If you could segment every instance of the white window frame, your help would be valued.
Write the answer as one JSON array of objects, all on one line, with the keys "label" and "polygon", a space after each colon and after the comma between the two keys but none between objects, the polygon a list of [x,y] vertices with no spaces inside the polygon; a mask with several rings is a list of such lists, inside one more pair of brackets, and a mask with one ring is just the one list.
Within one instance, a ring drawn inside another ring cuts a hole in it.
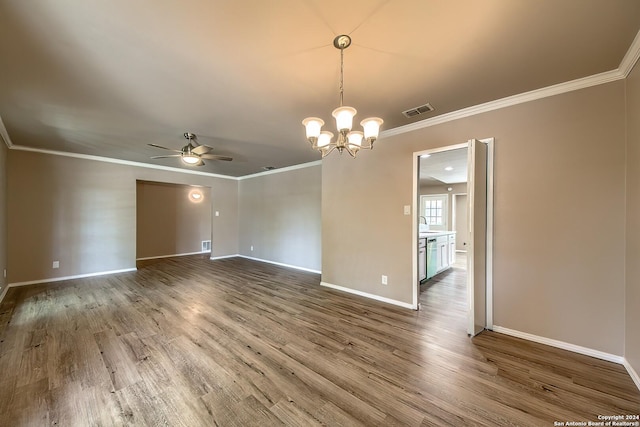
[{"label": "white window frame", "polygon": [[[420,216],[426,217],[429,224],[429,230],[444,231],[448,230],[449,198],[449,194],[431,194],[427,195],[420,195]],[[425,215],[425,211],[426,207],[425,205],[427,200],[432,201],[442,201],[442,210],[441,212],[442,224],[430,224],[428,219],[432,217]]]}]

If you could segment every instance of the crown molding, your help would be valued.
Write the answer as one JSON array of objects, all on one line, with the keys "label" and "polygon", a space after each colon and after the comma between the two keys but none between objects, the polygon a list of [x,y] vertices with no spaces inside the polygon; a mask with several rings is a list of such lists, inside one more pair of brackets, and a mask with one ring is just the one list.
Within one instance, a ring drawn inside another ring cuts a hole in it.
[{"label": "crown molding", "polygon": [[380,137],[389,137],[409,132],[455,120],[503,108],[544,98],[586,88],[619,80],[626,78],[640,58],[640,32],[639,30],[617,69],[586,77],[511,96],[451,112],[403,126],[380,132]]},{"label": "crown molding", "polygon": [[382,131],[380,137],[388,137],[406,133],[471,116],[540,99],[623,79],[626,77],[618,70],[614,70],[595,75],[566,82],[484,103],[447,113],[438,116],[388,130]]},{"label": "crown molding", "polygon": [[234,180],[238,181],[238,177],[217,174],[192,170],[188,170],[166,166],[150,164],[146,163],[124,160],[106,157],[53,150],[42,149],[16,145],[9,147],[13,150],[32,152],[67,157],[117,164],[130,166],[167,171],[172,172],[188,174],[204,176],[215,178]]},{"label": "crown molding", "polygon": [[638,61],[640,57],[640,30],[636,35],[630,47],[624,57],[618,69],[625,78],[627,77],[635,65]]},{"label": "crown molding", "polygon": [[10,150],[13,146],[13,144],[9,136],[1,117],[0,118],[0,137],[5,143]]},{"label": "crown molding", "polygon": [[291,171],[293,170],[321,165],[323,160],[321,160],[311,162],[299,164],[287,167],[275,169],[267,171],[239,177],[237,179],[241,181],[247,179],[255,178],[257,177],[274,174]]},{"label": "crown molding", "polygon": [[[181,173],[204,176],[238,181],[272,174],[285,172],[309,167],[321,165],[322,161],[320,160],[267,171],[238,177],[184,169],[172,167],[118,159],[106,157],[84,154],[37,148],[11,144],[11,147],[7,144],[11,150],[24,151],[82,159],[129,166],[160,170]],[[0,121],[0,137],[2,134],[2,124]]]}]

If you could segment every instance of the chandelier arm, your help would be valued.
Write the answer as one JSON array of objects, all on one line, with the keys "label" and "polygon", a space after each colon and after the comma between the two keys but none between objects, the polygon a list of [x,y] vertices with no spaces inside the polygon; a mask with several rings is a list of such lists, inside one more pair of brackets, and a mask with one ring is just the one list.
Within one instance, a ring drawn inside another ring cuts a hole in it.
[{"label": "chandelier arm", "polygon": [[322,158],[323,158],[327,156],[333,152],[336,148],[337,147],[333,144],[330,144],[331,148],[327,150],[327,149],[322,150],[321,148]]},{"label": "chandelier arm", "polygon": [[355,158],[356,156],[357,150],[352,149],[350,146],[351,145],[348,145],[345,147],[347,152],[351,155],[351,157]]}]

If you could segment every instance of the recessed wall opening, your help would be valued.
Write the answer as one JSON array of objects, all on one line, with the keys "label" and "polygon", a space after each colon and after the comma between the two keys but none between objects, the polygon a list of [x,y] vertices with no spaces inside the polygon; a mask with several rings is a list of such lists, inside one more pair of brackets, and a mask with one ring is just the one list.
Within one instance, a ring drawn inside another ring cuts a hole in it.
[{"label": "recessed wall opening", "polygon": [[211,188],[207,187],[137,180],[136,185],[136,259],[137,263],[159,258],[207,253],[211,252],[212,228],[212,217]]}]

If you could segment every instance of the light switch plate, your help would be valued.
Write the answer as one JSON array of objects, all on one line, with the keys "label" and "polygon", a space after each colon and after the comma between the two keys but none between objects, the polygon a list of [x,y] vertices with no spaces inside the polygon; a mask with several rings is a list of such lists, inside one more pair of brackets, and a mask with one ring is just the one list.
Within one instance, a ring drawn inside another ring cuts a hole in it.
[{"label": "light switch plate", "polygon": [[411,211],[411,205],[405,205],[404,208],[404,215],[410,215]]}]

